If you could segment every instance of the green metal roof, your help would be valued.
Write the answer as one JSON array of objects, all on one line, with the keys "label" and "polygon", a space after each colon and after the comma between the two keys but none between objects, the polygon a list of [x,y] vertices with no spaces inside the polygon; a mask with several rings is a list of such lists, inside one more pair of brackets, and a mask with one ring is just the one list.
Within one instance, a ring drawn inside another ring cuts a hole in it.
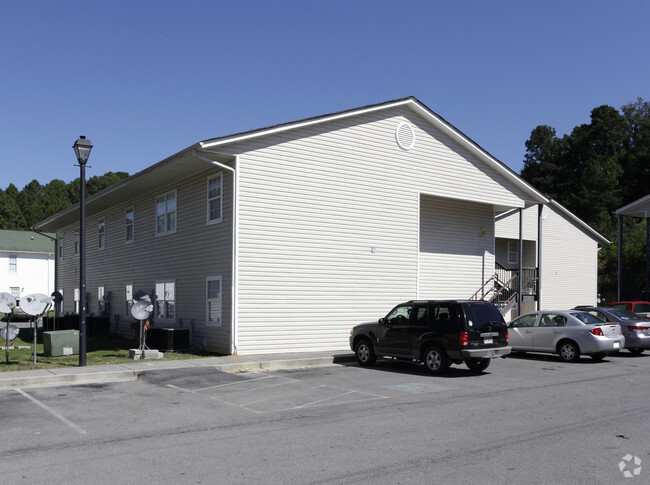
[{"label": "green metal roof", "polygon": [[[0,251],[9,251],[39,253],[55,253],[54,241],[48,237],[32,231],[8,230],[0,230]],[[55,233],[44,233],[53,238],[55,238]]]}]

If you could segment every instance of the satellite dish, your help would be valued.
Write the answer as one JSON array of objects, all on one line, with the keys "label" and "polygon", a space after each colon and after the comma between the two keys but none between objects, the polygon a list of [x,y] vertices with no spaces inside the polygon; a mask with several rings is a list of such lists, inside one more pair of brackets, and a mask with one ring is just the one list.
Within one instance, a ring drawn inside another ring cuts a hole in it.
[{"label": "satellite dish", "polygon": [[24,312],[32,316],[37,316],[43,314],[52,301],[52,297],[42,294],[37,293],[25,296],[21,298],[20,307]]},{"label": "satellite dish", "polygon": [[63,300],[63,295],[58,291],[54,291],[51,295],[51,296],[56,304],[60,304]]},{"label": "satellite dish", "polygon": [[[0,337],[7,341],[12,341],[15,339],[19,332],[19,328],[13,325],[8,325],[8,326],[1,328],[0,329]],[[8,333],[8,338],[7,336]]]},{"label": "satellite dish", "polygon": [[4,292],[0,292],[0,312],[5,313],[11,313],[16,306],[16,301],[12,295],[8,293]]},{"label": "satellite dish", "polygon": [[144,300],[140,300],[133,305],[131,309],[131,313],[134,318],[138,320],[146,320],[149,316],[153,309],[153,305],[148,301]]}]

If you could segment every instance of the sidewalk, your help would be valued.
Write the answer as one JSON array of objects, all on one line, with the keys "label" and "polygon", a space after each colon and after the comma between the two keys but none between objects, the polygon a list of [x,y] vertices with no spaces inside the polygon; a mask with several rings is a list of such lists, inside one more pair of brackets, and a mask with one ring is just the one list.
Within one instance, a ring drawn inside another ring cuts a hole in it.
[{"label": "sidewalk", "polygon": [[167,361],[163,360],[146,360],[123,364],[62,368],[26,371],[0,372],[0,390],[37,386],[98,383],[138,379],[142,373],[156,370],[201,367],[211,367],[228,373],[293,369],[324,366],[354,361],[355,357],[351,351],[341,350],[342,351],[301,353],[268,354],[241,356],[229,356]]}]

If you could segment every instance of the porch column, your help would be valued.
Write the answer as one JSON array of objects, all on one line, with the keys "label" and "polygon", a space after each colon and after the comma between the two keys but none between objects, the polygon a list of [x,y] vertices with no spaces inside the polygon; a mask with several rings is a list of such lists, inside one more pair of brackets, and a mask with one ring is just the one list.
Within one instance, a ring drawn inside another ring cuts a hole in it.
[{"label": "porch column", "polygon": [[537,306],[537,310],[542,310],[542,242],[543,214],[544,204],[538,204],[538,226],[537,249],[537,282],[536,286]]},{"label": "porch column", "polygon": [[623,235],[622,214],[618,214],[618,274],[617,297],[617,301],[621,301],[621,293],[623,274]]},{"label": "porch column", "polygon": [[523,270],[523,208],[519,208],[519,255],[518,262],[519,266],[518,271],[518,311],[518,315],[521,315],[522,307],[522,294],[523,286],[522,282]]}]

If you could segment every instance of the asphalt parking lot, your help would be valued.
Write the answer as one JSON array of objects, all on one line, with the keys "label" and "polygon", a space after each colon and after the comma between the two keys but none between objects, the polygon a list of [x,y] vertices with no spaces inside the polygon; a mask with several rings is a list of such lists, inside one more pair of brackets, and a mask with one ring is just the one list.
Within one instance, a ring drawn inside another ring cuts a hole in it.
[{"label": "asphalt parking lot", "polygon": [[[571,365],[554,356],[538,354],[497,359],[485,373],[472,373],[463,366],[453,366],[446,377],[432,377],[419,365],[382,361],[372,368],[360,368],[354,361],[312,369],[226,373],[210,367],[161,370],[144,373],[138,381],[5,390],[0,391],[0,423],[5,423],[0,444],[0,473],[8,482],[50,483],[51,477],[70,482],[114,483],[118,480],[155,480],[165,483],[456,483],[623,483],[625,471],[632,470],[635,457],[642,461],[638,484],[650,473],[650,426],[644,416],[650,411],[650,356],[635,357],[623,352],[598,363],[586,357]],[[621,472],[618,465],[626,455],[632,456]]]}]

